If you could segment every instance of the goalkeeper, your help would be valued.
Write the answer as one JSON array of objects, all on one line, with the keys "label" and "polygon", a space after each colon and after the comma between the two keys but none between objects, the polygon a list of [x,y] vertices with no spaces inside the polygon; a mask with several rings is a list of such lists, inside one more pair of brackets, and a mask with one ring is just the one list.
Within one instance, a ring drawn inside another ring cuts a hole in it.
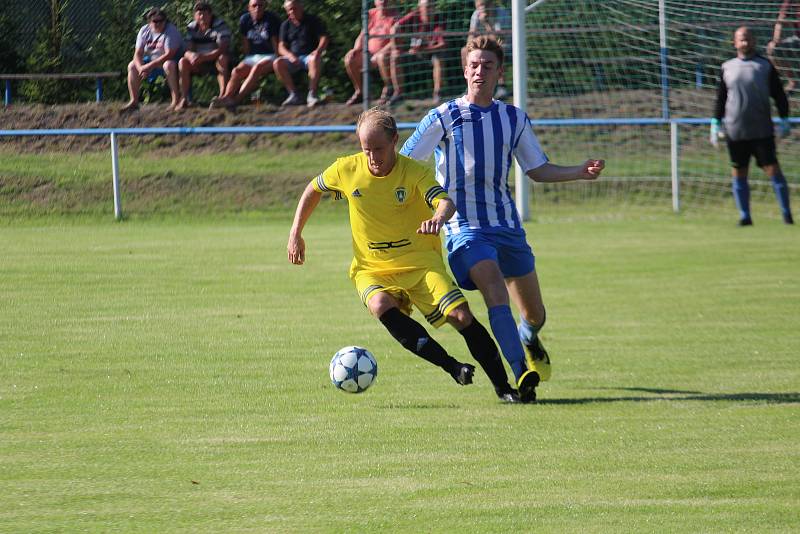
[{"label": "goalkeeper", "polygon": [[422,312],[429,323],[438,328],[446,322],[454,326],[464,338],[472,355],[487,373],[499,398],[505,402],[519,402],[516,393],[510,386],[497,347],[485,328],[472,316],[465,297],[447,273],[443,259],[439,231],[456,210],[454,204],[435,180],[431,169],[396,152],[398,136],[395,119],[387,112],[374,107],[360,115],[357,125],[357,133],[363,152],[341,158],[308,184],[298,203],[287,246],[290,263],[301,265],[305,260],[305,243],[302,237],[302,230],[325,192],[333,193],[337,198],[346,197],[348,201],[354,258],[351,263],[350,274],[363,303],[403,347],[448,372],[458,384],[465,385],[472,383],[474,366],[454,360],[427,332],[422,325],[410,317],[412,304]]},{"label": "goalkeeper", "polygon": [[714,114],[711,124],[710,141],[716,147],[720,139],[726,139],[732,166],[732,188],[735,201],[740,214],[739,226],[749,226],[753,224],[749,205],[750,193],[748,179],[749,162],[752,155],[770,179],[786,224],[793,224],[787,181],[782,172],[776,155],[775,132],[771,116],[770,97],[774,100],[780,116],[777,132],[780,137],[785,138],[790,134],[789,105],[778,71],[769,60],[756,53],[756,39],[749,27],[743,26],[735,30],[733,43],[738,55],[722,64]]}]

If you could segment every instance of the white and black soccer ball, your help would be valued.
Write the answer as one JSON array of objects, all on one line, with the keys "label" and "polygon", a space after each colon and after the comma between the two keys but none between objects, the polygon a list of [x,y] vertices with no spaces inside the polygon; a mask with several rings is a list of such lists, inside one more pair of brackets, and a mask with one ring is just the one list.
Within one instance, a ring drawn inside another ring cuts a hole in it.
[{"label": "white and black soccer ball", "polygon": [[356,346],[347,346],[336,352],[330,363],[329,372],[332,383],[340,390],[352,393],[361,393],[371,386],[376,380],[378,370],[375,358],[367,349]]}]

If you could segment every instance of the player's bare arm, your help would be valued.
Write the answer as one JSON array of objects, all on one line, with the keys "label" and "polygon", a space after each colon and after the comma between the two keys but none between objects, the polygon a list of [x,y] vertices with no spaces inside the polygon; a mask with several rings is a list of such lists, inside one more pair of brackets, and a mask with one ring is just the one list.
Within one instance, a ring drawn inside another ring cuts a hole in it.
[{"label": "player's bare arm", "polygon": [[598,178],[605,166],[605,160],[589,159],[580,165],[572,166],[563,166],[547,163],[537,168],[527,172],[528,177],[537,182],[545,182],[549,183],[582,180],[594,180]]},{"label": "player's bare arm", "polygon": [[456,210],[455,205],[450,199],[442,199],[439,202],[435,213],[431,219],[426,220],[421,223],[420,227],[417,231],[418,234],[426,234],[437,235],[445,223],[452,217]]},{"label": "player's bare arm", "polygon": [[302,231],[306,223],[317,206],[321,198],[322,194],[316,191],[311,183],[309,183],[301,196],[297,206],[292,226],[290,232],[287,247],[288,259],[290,263],[297,265],[302,265],[305,260],[305,243],[302,237]]}]

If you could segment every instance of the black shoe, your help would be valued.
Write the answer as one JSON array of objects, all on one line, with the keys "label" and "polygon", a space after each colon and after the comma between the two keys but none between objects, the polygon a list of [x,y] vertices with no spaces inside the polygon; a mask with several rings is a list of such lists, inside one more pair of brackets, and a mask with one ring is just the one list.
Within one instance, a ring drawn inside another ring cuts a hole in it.
[{"label": "black shoe", "polygon": [[753,222],[751,218],[749,217],[744,217],[746,218],[741,219],[738,224],[740,226],[752,226]]},{"label": "black shoe", "polygon": [[461,385],[467,385],[472,384],[475,367],[469,364],[464,363],[455,369],[451,374],[451,375],[456,382]]},{"label": "black shoe", "polygon": [[787,214],[783,216],[784,223],[789,225],[793,225],[795,223],[791,214]]},{"label": "black shoe", "polygon": [[515,390],[506,393],[498,394],[498,398],[501,403],[510,404],[520,404],[521,402],[520,398],[518,394]]},{"label": "black shoe", "polygon": [[517,404],[521,402],[517,390],[512,389],[507,383],[499,387],[495,387],[495,392],[498,398],[502,403],[513,404]]},{"label": "black shoe", "polygon": [[536,399],[536,392],[535,390],[539,383],[540,379],[539,374],[533,370],[527,370],[518,380],[518,386],[519,398],[522,403],[533,403]]}]

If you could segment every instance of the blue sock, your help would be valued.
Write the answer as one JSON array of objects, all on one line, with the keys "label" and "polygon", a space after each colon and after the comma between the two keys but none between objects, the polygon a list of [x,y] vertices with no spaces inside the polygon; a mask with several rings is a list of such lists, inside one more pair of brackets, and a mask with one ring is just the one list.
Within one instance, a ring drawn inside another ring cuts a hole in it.
[{"label": "blue sock", "polygon": [[488,313],[491,328],[497,342],[512,371],[517,379],[527,370],[527,366],[525,362],[525,354],[524,349],[519,339],[515,321],[509,305],[500,305],[489,308]]},{"label": "blue sock", "polygon": [[534,325],[523,318],[520,318],[520,322],[518,327],[518,331],[520,339],[524,345],[531,345],[538,335],[538,333],[542,328],[546,320],[546,312],[545,317],[541,325]]},{"label": "blue sock", "polygon": [[779,174],[770,178],[783,216],[787,217],[791,216],[791,212],[789,200],[789,189],[785,177],[781,174]]},{"label": "blue sock", "polygon": [[734,178],[732,184],[733,194],[736,206],[740,213],[740,219],[744,220],[750,218],[750,194],[749,183],[746,177],[744,178]]}]

